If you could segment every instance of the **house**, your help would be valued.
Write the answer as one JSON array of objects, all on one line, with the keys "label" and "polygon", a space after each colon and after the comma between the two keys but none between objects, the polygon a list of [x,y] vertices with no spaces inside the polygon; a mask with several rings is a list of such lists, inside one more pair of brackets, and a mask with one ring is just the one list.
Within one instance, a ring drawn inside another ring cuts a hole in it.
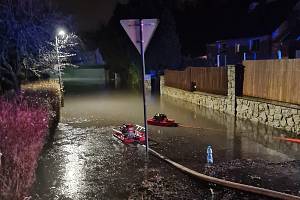
[{"label": "house", "polygon": [[84,51],[77,53],[77,55],[72,59],[72,63],[78,65],[105,65],[105,61],[104,61],[99,49],[98,47],[97,49],[90,51]]},{"label": "house", "polygon": [[290,13],[289,17],[284,21],[273,32],[262,34],[257,36],[234,39],[222,40],[207,45],[207,55],[209,64],[215,66],[223,66],[232,64],[232,65],[240,63],[244,60],[272,59],[296,58],[300,58],[300,2],[299,0]]}]

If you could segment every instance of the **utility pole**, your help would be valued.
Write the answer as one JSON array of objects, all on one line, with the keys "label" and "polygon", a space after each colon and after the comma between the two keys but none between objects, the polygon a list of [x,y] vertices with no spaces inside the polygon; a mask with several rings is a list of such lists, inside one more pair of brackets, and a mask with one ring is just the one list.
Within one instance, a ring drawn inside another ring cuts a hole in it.
[{"label": "utility pole", "polygon": [[55,38],[56,42],[56,50],[57,58],[57,62],[58,68],[57,66],[58,70],[58,77],[59,81],[60,91],[61,92],[63,91],[62,86],[63,88],[62,84],[61,69],[60,63],[59,48],[59,43],[57,34]]},{"label": "utility pole", "polygon": [[55,37],[56,43],[56,50],[57,58],[58,70],[58,74],[60,89],[61,92],[63,92],[62,78],[61,71],[60,55],[59,50],[59,38],[57,37],[61,36],[61,37],[65,36],[66,32],[63,30],[59,30]]}]

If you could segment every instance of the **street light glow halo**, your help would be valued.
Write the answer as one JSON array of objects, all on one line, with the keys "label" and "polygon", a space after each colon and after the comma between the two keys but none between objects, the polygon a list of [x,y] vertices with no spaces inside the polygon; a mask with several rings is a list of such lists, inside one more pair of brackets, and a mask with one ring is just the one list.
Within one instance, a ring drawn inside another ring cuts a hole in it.
[{"label": "street light glow halo", "polygon": [[58,31],[58,35],[60,36],[64,36],[66,34],[65,30],[61,29],[59,30]]}]

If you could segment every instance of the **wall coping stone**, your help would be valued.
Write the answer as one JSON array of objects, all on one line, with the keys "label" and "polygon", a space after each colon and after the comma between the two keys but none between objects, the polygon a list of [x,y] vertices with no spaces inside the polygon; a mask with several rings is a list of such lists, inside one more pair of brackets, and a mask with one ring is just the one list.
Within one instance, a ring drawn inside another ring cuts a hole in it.
[{"label": "wall coping stone", "polygon": [[227,95],[221,95],[209,93],[202,92],[198,91],[193,91],[195,92],[190,92],[192,93],[201,95],[214,97],[221,98],[225,98],[223,99],[227,98]]},{"label": "wall coping stone", "polygon": [[178,90],[192,94],[202,95],[207,96],[219,98],[223,98],[226,99],[227,97],[227,95],[221,95],[209,93],[202,92],[196,91],[193,92],[177,88],[166,86],[163,87],[168,88]]},{"label": "wall coping stone", "polygon": [[241,99],[255,101],[265,103],[272,104],[283,107],[296,109],[300,109],[300,105],[292,104],[284,102],[281,102],[273,100],[263,99],[255,97],[245,96],[239,97],[241,96],[237,97],[237,99]]}]

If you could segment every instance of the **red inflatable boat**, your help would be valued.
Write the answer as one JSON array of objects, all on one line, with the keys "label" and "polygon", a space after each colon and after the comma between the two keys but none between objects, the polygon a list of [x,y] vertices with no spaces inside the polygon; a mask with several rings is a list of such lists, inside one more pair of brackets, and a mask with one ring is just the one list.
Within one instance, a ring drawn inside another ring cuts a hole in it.
[{"label": "red inflatable boat", "polygon": [[145,128],[141,126],[137,125],[129,124],[124,124],[124,125],[120,127],[117,129],[113,129],[113,136],[119,140],[126,144],[138,144],[136,143],[144,144],[145,142]]},{"label": "red inflatable boat", "polygon": [[178,125],[179,124],[174,121],[176,120],[170,119],[169,120],[165,114],[158,113],[152,118],[147,120],[147,124],[156,126],[173,127],[177,127]]}]

